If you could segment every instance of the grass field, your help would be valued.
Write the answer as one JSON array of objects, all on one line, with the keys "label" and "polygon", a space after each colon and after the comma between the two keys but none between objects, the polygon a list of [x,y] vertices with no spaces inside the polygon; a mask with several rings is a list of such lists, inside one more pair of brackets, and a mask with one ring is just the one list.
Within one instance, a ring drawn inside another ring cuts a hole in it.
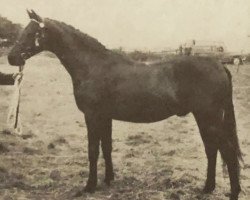
[{"label": "grass field", "polygon": [[[217,174],[217,187],[213,194],[205,195],[201,192],[205,179],[207,163],[202,142],[195,122],[192,115],[181,118],[173,117],[157,123],[147,124],[137,124],[114,121],[113,126],[113,158],[115,174],[115,180],[109,188],[103,183],[104,175],[104,162],[100,154],[98,169],[99,180],[97,190],[94,194],[81,193],[88,176],[87,141],[86,127],[83,114],[77,109],[74,99],[70,77],[57,59],[40,55],[29,60],[25,67],[25,75],[22,90],[20,114],[22,119],[23,135],[19,136],[0,132],[0,199],[30,199],[34,200],[49,199],[124,200],[191,200],[195,199],[202,200],[227,200],[226,194],[230,191],[228,178],[223,178],[220,157],[218,157]],[[234,99],[239,136],[245,162],[241,175],[241,182],[243,191],[240,196],[240,200],[250,200],[250,138],[249,134],[250,124],[250,65],[244,65],[237,74],[235,66],[228,66],[233,75],[234,89]],[[12,86],[0,86],[1,100],[1,124],[1,128],[5,127],[6,115],[13,90]],[[7,72],[19,71],[18,69],[8,66],[6,57],[0,57],[0,71]]]}]

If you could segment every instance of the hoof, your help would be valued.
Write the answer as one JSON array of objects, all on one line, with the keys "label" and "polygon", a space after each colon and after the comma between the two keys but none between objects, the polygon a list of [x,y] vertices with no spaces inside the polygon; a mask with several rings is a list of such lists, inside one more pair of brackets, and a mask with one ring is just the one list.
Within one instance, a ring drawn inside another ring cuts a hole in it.
[{"label": "hoof", "polygon": [[105,177],[104,181],[106,185],[110,186],[112,181],[114,181],[114,174],[111,175],[106,177]]},{"label": "hoof", "polygon": [[203,193],[208,194],[213,192],[215,188],[215,185],[206,185],[203,190]]},{"label": "hoof", "polygon": [[229,197],[230,195],[230,200],[238,200],[238,194],[229,194],[231,195],[228,194]]},{"label": "hoof", "polygon": [[230,200],[238,200],[238,196],[230,196]]},{"label": "hoof", "polygon": [[90,193],[94,193],[96,189],[96,183],[94,183],[88,182],[84,189],[84,192]]},{"label": "hoof", "polygon": [[227,195],[230,196],[230,200],[238,200],[239,193],[241,192],[241,187],[239,186],[237,187],[235,188],[237,189],[231,190],[231,194]]}]

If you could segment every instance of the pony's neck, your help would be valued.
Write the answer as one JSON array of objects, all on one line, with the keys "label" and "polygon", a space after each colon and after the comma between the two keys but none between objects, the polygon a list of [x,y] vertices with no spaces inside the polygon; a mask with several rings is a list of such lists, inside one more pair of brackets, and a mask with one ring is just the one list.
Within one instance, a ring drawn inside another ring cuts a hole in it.
[{"label": "pony's neck", "polygon": [[110,52],[101,44],[98,41],[66,24],[53,20],[47,19],[46,22],[48,25],[49,35],[49,39],[48,50],[52,52],[57,55],[61,62],[72,77],[73,78],[85,75],[88,73],[90,67],[96,66],[102,63],[105,58],[106,60]]}]

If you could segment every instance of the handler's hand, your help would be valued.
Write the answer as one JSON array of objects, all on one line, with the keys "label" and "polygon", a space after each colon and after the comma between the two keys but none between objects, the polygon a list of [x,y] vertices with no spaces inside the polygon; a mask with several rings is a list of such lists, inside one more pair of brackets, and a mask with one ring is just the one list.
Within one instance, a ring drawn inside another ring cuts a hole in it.
[{"label": "handler's hand", "polygon": [[14,81],[15,80],[19,81],[18,82],[18,84],[20,84],[22,80],[23,74],[24,73],[21,72],[13,74]]}]

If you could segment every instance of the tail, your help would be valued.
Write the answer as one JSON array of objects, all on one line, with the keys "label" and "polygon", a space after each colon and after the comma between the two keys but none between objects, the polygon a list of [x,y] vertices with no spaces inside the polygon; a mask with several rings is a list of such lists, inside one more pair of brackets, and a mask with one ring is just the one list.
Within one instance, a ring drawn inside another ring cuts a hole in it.
[{"label": "tail", "polygon": [[238,167],[241,160],[242,163],[243,161],[242,154],[241,152],[237,134],[236,121],[235,117],[233,101],[232,90],[232,77],[230,72],[226,67],[225,70],[229,79],[230,83],[230,93],[228,97],[225,102],[224,107],[224,127],[226,132],[224,140],[228,142],[230,146],[236,154],[238,159]]}]

